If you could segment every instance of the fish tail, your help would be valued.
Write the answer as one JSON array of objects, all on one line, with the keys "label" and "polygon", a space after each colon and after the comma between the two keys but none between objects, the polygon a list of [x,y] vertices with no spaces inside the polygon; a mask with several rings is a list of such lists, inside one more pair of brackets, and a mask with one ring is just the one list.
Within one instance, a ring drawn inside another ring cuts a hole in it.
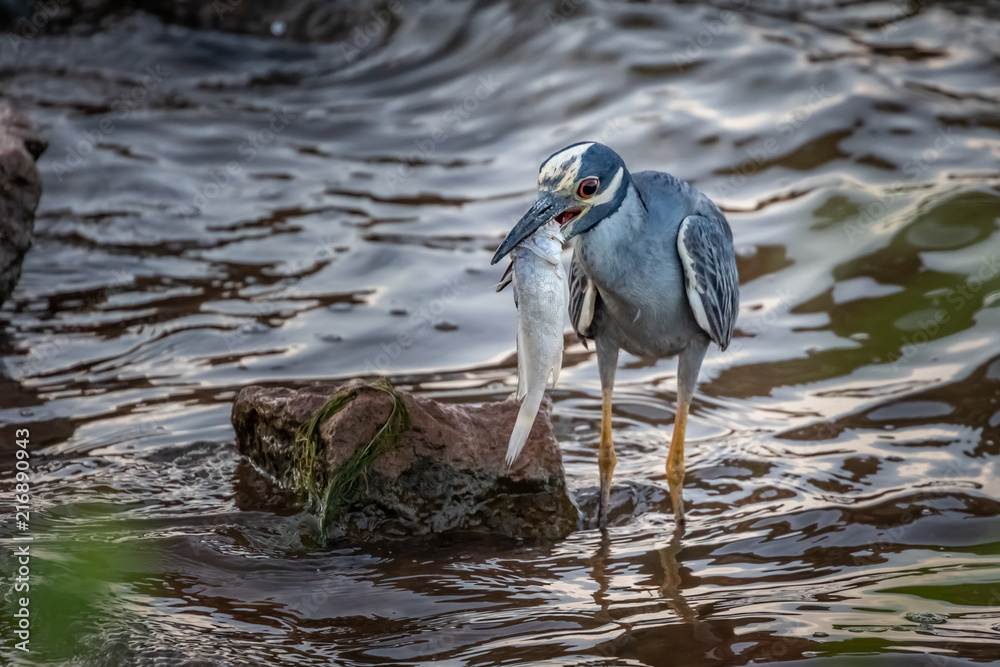
[{"label": "fish tail", "polygon": [[507,467],[511,467],[516,460],[523,448],[533,425],[544,395],[545,383],[538,383],[528,391],[520,407],[515,424],[510,436],[506,458]]}]

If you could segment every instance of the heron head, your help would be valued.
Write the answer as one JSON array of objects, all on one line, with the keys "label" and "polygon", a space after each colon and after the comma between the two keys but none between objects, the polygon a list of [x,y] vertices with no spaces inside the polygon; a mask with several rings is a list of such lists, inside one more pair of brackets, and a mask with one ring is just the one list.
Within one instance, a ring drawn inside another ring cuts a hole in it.
[{"label": "heron head", "polygon": [[495,264],[540,227],[553,219],[559,222],[563,236],[568,239],[588,231],[617,210],[626,194],[630,176],[620,156],[605,145],[593,142],[584,142],[569,146],[555,153],[541,164],[538,180],[538,198],[534,204],[509,233],[494,255],[491,263]]}]

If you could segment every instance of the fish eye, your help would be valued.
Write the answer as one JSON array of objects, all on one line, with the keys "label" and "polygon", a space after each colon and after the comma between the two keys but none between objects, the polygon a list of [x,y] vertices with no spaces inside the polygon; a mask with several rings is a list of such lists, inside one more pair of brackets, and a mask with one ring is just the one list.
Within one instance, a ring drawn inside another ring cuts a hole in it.
[{"label": "fish eye", "polygon": [[580,198],[587,199],[592,198],[596,193],[599,187],[599,179],[593,177],[587,178],[580,182],[577,193]]}]

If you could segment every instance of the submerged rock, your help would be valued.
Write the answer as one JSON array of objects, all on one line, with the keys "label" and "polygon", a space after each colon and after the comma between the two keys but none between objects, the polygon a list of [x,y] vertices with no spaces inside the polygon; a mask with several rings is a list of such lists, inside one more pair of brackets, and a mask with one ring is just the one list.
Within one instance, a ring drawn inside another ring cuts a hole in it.
[{"label": "submerged rock", "polygon": [[35,163],[46,147],[46,143],[38,137],[29,121],[22,115],[0,103],[0,305],[9,297],[20,276],[23,257],[31,245],[31,239],[34,226],[34,216],[41,194],[41,180]]},{"label": "submerged rock", "polygon": [[[523,538],[559,538],[577,529],[578,513],[567,492],[559,447],[552,433],[548,400],[544,403],[520,458],[509,471],[504,462],[508,437],[519,407],[512,401],[471,405],[443,403],[424,397],[359,383],[341,386],[316,386],[297,390],[252,386],[244,388],[235,400],[232,415],[238,450],[282,485],[304,491],[321,489],[320,498],[313,497],[313,509],[323,516],[322,497],[346,462],[351,469],[371,444],[381,442],[386,450],[373,457],[367,479],[358,481],[355,492],[329,514],[329,534],[367,540],[418,536],[456,531],[495,534]],[[315,456],[305,453],[301,427],[338,396],[349,396],[344,405],[318,424]],[[392,423],[397,398],[408,420],[393,443],[383,437]]]}]

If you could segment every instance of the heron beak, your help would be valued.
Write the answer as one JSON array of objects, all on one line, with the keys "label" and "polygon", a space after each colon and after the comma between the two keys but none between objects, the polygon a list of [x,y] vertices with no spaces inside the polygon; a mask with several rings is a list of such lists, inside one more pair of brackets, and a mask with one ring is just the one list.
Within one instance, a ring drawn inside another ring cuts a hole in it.
[{"label": "heron beak", "polygon": [[567,197],[563,197],[547,192],[542,192],[534,204],[510,231],[493,256],[490,264],[496,264],[527,238],[545,224],[555,218],[563,225],[576,218],[580,213],[580,208],[571,208],[572,200]]}]

